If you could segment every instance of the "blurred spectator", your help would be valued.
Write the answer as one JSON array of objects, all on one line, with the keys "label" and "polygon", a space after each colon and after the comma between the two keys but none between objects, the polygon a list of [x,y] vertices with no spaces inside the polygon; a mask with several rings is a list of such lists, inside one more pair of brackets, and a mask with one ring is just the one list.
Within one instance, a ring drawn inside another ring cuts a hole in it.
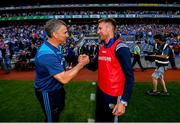
[{"label": "blurred spectator", "polygon": [[3,49],[2,50],[2,54],[4,61],[4,69],[6,74],[10,73],[11,69],[11,62],[10,55],[11,57],[9,46],[8,44],[5,44]]},{"label": "blurred spectator", "polygon": [[176,43],[173,47],[175,55],[179,55],[180,51],[180,44]]},{"label": "blurred spectator", "polygon": [[175,61],[175,55],[174,51],[173,46],[168,46],[170,47],[169,50],[169,61],[171,65],[172,69],[177,69]]},{"label": "blurred spectator", "polygon": [[140,56],[141,52],[140,45],[142,43],[138,42],[137,42],[134,48],[133,55],[134,60],[133,58],[132,69],[136,63],[136,61],[139,65],[142,71],[146,70],[145,69],[145,67],[144,69],[141,63],[141,57]]},{"label": "blurred spectator", "polygon": [[29,57],[26,51],[24,50],[23,50],[20,55],[18,59],[18,63],[17,61],[15,68],[16,68],[16,70],[20,71],[18,70],[23,70],[21,71],[27,70],[29,66],[28,67],[29,63]]},{"label": "blurred spectator", "polygon": [[4,66],[2,53],[1,48],[0,51],[0,68],[3,69],[4,69]]},{"label": "blurred spectator", "polygon": [[35,67],[34,60],[35,62],[35,56],[37,52],[37,47],[36,49],[35,44],[32,43],[30,48],[28,49],[29,55],[29,60],[30,58],[29,65],[29,66],[31,69]]}]

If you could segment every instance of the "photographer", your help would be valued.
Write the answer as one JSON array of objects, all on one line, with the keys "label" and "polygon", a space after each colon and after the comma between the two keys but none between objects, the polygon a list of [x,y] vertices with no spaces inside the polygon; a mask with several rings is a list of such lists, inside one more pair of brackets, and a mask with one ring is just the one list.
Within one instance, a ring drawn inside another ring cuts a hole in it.
[{"label": "photographer", "polygon": [[[152,96],[160,94],[166,96],[170,94],[168,93],[164,79],[164,73],[166,70],[169,63],[169,45],[167,44],[166,43],[165,37],[161,35],[157,34],[159,35],[155,35],[154,37],[155,43],[156,41],[155,48],[155,54],[151,55],[150,56],[154,57],[156,65],[156,68],[153,74],[152,73],[153,85],[153,89],[149,91],[147,91],[147,94],[150,95],[154,95]],[[163,91],[159,92],[157,90],[158,80],[159,78],[161,82],[163,87]]]}]

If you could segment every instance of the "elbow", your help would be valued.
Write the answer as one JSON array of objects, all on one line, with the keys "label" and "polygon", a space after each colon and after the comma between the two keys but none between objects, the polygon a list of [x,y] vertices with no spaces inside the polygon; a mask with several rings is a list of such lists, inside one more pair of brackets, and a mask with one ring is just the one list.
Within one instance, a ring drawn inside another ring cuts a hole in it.
[{"label": "elbow", "polygon": [[67,77],[65,77],[66,75],[65,76],[63,72],[62,74],[58,74],[53,77],[59,82],[63,84],[65,84],[69,82],[71,80]]},{"label": "elbow", "polygon": [[69,82],[70,80],[66,78],[62,77],[57,77],[56,75],[55,79],[59,82],[63,84],[65,84]]},{"label": "elbow", "polygon": [[70,82],[66,79],[62,79],[57,81],[61,82],[59,83],[66,84]]}]

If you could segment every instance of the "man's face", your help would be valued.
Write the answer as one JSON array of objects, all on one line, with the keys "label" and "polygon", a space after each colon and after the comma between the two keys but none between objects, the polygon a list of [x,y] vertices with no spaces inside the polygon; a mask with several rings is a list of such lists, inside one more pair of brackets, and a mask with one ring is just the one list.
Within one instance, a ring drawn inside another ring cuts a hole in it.
[{"label": "man's face", "polygon": [[159,39],[155,39],[155,43],[160,44],[159,41],[160,43]]},{"label": "man's face", "polygon": [[55,33],[54,31],[54,36],[59,42],[60,43],[65,43],[67,38],[69,37],[68,31],[66,26],[62,25],[61,26]]},{"label": "man's face", "polygon": [[99,22],[97,34],[98,33],[100,37],[101,42],[102,41],[103,41],[107,39],[108,37],[108,27],[107,23],[103,22],[101,22],[100,24]]}]

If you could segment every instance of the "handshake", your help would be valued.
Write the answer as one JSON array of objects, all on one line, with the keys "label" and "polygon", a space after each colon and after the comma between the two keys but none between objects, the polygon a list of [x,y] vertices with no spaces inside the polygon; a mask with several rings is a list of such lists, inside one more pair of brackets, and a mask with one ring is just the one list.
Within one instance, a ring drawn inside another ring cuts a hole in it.
[{"label": "handshake", "polygon": [[89,56],[85,54],[81,54],[83,55],[79,55],[78,60],[78,64],[80,64],[84,67],[86,65],[90,62]]}]

